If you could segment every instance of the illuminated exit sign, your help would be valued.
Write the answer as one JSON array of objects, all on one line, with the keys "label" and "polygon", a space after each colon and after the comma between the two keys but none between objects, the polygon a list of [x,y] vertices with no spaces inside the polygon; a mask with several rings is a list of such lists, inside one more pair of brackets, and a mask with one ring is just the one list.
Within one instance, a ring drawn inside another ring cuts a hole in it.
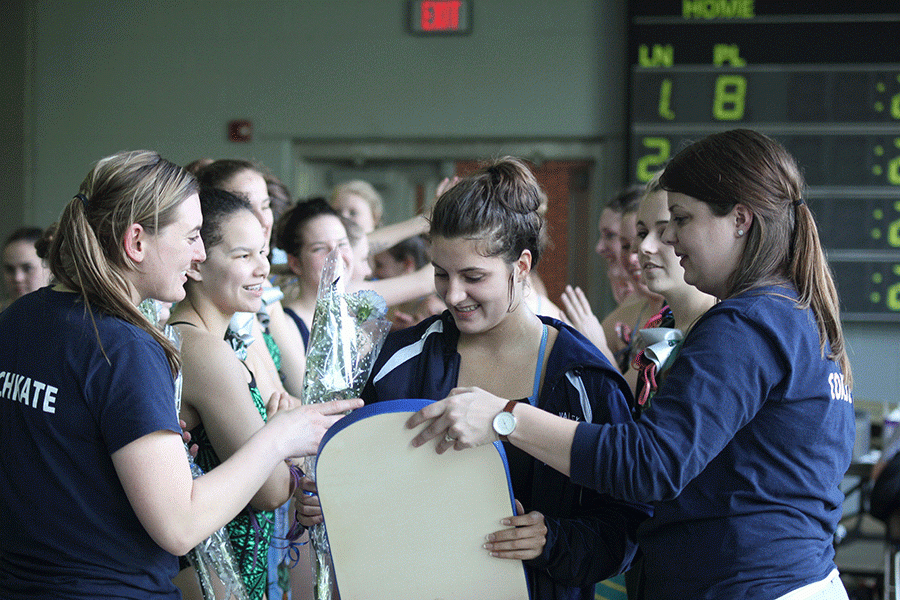
[{"label": "illuminated exit sign", "polygon": [[471,32],[471,2],[466,0],[410,0],[409,5],[409,27],[412,32],[418,34],[467,34]]}]

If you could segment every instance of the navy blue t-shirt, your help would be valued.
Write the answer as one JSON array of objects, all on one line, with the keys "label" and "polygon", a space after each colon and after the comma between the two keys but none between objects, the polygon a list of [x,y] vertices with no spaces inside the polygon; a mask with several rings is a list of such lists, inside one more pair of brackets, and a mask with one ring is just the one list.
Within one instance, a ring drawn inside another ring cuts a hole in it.
[{"label": "navy blue t-shirt", "polygon": [[0,315],[0,437],[3,441],[0,468],[0,597],[7,598],[161,598],[180,598],[170,579],[177,572],[177,560],[154,542],[137,519],[118,478],[111,459],[111,454],[142,436],[160,430],[180,431],[174,406],[174,381],[162,348],[148,333],[119,319],[94,312],[99,339],[91,319],[77,295],[43,288],[16,301]]},{"label": "navy blue t-shirt", "polygon": [[838,487],[851,459],[855,431],[853,403],[837,363],[821,356],[819,333],[811,310],[797,308],[793,288],[771,287],[747,292],[713,306],[691,330],[650,408],[637,422],[614,425],[579,424],[571,452],[571,478],[577,482],[622,499],[654,501],[654,516],[641,525],[638,540],[646,558],[647,598],[714,598],[771,599],[825,577],[835,568],[832,541],[844,498]]}]

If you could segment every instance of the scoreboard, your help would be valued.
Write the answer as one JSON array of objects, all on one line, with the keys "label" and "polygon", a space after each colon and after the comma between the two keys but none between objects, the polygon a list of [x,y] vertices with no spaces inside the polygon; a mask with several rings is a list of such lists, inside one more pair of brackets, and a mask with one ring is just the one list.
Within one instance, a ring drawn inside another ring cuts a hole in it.
[{"label": "scoreboard", "polygon": [[758,130],[780,141],[796,157],[808,183],[807,201],[814,214],[836,279],[844,320],[900,322],[900,13],[900,0],[857,0],[631,0],[629,8],[629,112],[627,180],[643,184],[683,146],[710,133],[740,127]]}]

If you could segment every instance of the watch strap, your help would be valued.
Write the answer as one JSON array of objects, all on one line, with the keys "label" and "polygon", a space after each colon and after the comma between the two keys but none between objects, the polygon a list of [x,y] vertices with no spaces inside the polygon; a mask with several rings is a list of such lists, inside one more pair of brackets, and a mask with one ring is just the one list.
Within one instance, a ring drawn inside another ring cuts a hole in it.
[{"label": "watch strap", "polygon": [[[527,399],[521,400],[509,400],[505,407],[501,412],[508,412],[512,414],[514,408],[517,403],[522,401],[526,401]],[[504,442],[508,442],[508,437],[504,435],[498,435],[499,439]]]}]

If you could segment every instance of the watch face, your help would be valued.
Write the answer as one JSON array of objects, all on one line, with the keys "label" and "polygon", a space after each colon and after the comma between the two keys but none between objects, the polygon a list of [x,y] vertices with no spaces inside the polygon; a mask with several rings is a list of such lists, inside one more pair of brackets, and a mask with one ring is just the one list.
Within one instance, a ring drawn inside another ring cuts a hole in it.
[{"label": "watch face", "polygon": [[507,436],[513,432],[516,426],[516,417],[510,412],[505,411],[500,413],[494,418],[493,427],[497,434],[501,436]]}]

